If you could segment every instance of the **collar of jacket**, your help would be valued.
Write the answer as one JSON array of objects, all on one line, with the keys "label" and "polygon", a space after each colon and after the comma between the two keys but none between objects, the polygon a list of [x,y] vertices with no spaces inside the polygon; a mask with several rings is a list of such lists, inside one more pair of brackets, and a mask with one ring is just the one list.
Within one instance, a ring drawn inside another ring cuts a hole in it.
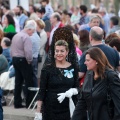
[{"label": "collar of jacket", "polygon": [[91,91],[91,88],[93,88],[93,75],[94,75],[93,71],[87,71],[84,79],[83,89],[82,87],[83,91],[85,90],[87,93],[87,91]]}]

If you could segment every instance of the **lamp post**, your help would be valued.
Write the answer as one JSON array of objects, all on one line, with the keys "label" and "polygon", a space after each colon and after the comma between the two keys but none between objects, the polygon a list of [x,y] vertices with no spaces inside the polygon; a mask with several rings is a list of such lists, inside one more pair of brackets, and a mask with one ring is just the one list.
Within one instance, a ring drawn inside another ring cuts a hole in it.
[{"label": "lamp post", "polygon": [[20,0],[18,0],[18,5],[20,5]]},{"label": "lamp post", "polygon": [[116,15],[118,16],[118,12],[120,7],[120,1],[118,0],[114,0],[115,10]]}]

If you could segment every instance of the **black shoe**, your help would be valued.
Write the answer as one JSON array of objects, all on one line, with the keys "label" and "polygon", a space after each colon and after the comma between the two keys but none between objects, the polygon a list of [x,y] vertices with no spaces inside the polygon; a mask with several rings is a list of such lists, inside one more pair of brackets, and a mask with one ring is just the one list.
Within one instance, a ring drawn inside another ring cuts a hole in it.
[{"label": "black shoe", "polygon": [[2,106],[6,106],[7,105],[6,101],[2,102],[4,101],[0,102],[2,103]]},{"label": "black shoe", "polygon": [[4,96],[2,96],[1,102],[2,106],[6,106],[7,102],[6,104],[6,100]]},{"label": "black shoe", "polygon": [[23,105],[16,105],[13,107],[17,109],[21,108],[25,108],[25,106]]}]

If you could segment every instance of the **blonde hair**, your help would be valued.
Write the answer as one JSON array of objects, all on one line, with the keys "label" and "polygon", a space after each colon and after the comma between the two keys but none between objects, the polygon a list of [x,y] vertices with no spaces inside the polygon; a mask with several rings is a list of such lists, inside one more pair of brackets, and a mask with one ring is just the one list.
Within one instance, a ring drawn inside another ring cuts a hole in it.
[{"label": "blonde hair", "polygon": [[66,50],[68,51],[69,50],[68,43],[64,40],[59,40],[55,43],[55,47],[58,46],[65,46]]},{"label": "blonde hair", "polygon": [[45,24],[43,20],[39,19],[40,20],[36,20],[37,26],[42,29],[46,28],[45,27]]},{"label": "blonde hair", "polygon": [[73,37],[75,45],[79,48],[80,44],[80,41],[77,35],[73,33]]}]

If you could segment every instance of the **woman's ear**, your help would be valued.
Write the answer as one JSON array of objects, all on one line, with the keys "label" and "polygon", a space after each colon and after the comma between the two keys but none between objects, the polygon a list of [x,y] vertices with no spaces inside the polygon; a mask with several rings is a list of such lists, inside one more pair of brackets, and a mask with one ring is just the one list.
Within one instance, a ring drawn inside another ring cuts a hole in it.
[{"label": "woman's ear", "polygon": [[69,51],[68,49],[67,54],[68,56]]},{"label": "woman's ear", "polygon": [[114,46],[112,47],[116,50],[118,49]]}]

